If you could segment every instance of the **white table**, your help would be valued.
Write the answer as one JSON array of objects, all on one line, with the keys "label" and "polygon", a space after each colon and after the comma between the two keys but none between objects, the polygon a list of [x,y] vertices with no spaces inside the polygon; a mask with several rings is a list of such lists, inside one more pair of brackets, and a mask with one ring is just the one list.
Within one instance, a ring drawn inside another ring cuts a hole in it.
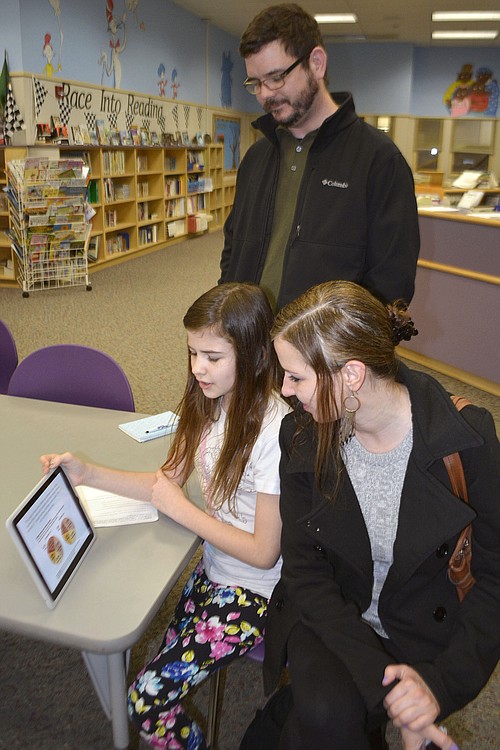
[{"label": "white table", "polygon": [[[48,610],[6,531],[4,521],[41,477],[39,457],[42,453],[71,451],[91,461],[129,470],[156,470],[165,459],[169,438],[160,438],[140,444],[119,430],[117,425],[143,415],[0,395],[0,471],[1,481],[0,504],[2,519],[0,526],[0,628],[36,639],[76,648],[82,652],[102,704],[112,723],[114,746],[119,749],[128,747],[129,737],[126,698],[126,664],[128,651],[141,637],[198,546],[200,540],[192,533],[162,515],[158,522],[126,526],[97,529],[97,540],[86,559],[55,609]],[[199,500],[197,484],[192,482],[189,494]]]}]

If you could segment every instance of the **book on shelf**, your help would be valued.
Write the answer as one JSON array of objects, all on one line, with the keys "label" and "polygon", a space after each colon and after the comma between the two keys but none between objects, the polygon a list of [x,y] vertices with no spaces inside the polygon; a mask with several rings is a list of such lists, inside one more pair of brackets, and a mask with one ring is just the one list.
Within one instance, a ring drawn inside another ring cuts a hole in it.
[{"label": "book on shelf", "polygon": [[92,179],[89,182],[87,190],[88,198],[89,203],[98,204],[99,202],[99,184],[98,180]]},{"label": "book on shelf", "polygon": [[173,197],[177,196],[181,193],[182,189],[182,183],[181,178],[177,177],[169,177],[165,179],[165,198]]},{"label": "book on shelf", "polygon": [[126,164],[125,159],[125,152],[119,150],[115,151],[102,151],[104,173],[109,176],[121,175],[125,174],[125,168]]},{"label": "book on shelf", "polygon": [[89,145],[92,143],[88,128],[84,125],[80,125],[80,131],[82,139],[82,143],[85,145]]},{"label": "book on shelf", "polygon": [[130,185],[125,182],[121,183],[114,183],[114,193],[115,197],[114,200],[128,200],[131,194],[130,189]]},{"label": "book on shelf", "polygon": [[123,250],[129,250],[130,248],[130,240],[129,233],[127,232],[122,232],[118,235],[122,243]]},{"label": "book on shelf", "polygon": [[106,238],[106,252],[109,254],[114,254],[121,253],[125,252],[130,249],[130,243],[129,234],[126,232],[121,232],[111,237]]},{"label": "book on shelf", "polygon": [[117,226],[117,214],[116,210],[112,209],[114,210],[106,210],[105,215],[105,221],[106,227],[112,228]]},{"label": "book on shelf", "polygon": [[138,196],[141,197],[147,197],[149,193],[149,184],[148,182],[143,180],[138,182],[137,185]]},{"label": "book on shelf", "polygon": [[204,171],[204,151],[193,151],[189,150],[187,153],[187,165],[188,171]]},{"label": "book on shelf", "polygon": [[186,234],[186,230],[185,223],[184,219],[180,219],[168,222],[166,226],[167,228],[167,234],[169,238],[175,238],[183,236]]},{"label": "book on shelf", "polygon": [[87,252],[89,262],[96,262],[98,259],[100,240],[99,234],[94,236],[90,237],[88,245],[88,250]]},{"label": "book on shelf", "polygon": [[82,145],[83,143],[83,138],[80,126],[78,125],[74,125],[76,126],[72,126],[71,130],[72,134],[72,140],[73,144],[78,145]]},{"label": "book on shelf", "polygon": [[144,245],[158,242],[158,227],[155,223],[154,225],[139,228],[139,244]]},{"label": "book on shelf", "polygon": [[105,123],[103,119],[96,119],[96,127],[98,138],[99,143],[102,145],[110,145],[109,135],[109,131],[106,130]]},{"label": "book on shelf", "polygon": [[115,200],[115,188],[113,180],[109,177],[105,177],[103,181],[104,188],[105,202],[111,202]]},{"label": "book on shelf", "polygon": [[166,202],[165,210],[167,218],[181,217],[186,214],[185,207],[185,200],[182,196],[181,198],[173,199]]},{"label": "book on shelf", "polygon": [[52,134],[50,123],[38,123],[36,127],[37,131],[36,136],[37,140],[43,142],[50,141]]},{"label": "book on shelf", "polygon": [[119,132],[121,145],[126,146],[131,146],[133,145],[133,141],[132,136],[129,130],[120,130]]},{"label": "book on shelf", "polygon": [[203,232],[208,229],[208,222],[211,221],[212,217],[204,213],[198,213],[188,217],[188,232],[191,234]]},{"label": "book on shelf", "polygon": [[130,129],[130,133],[132,140],[133,145],[140,145],[140,138],[139,129],[137,125],[131,125]]}]

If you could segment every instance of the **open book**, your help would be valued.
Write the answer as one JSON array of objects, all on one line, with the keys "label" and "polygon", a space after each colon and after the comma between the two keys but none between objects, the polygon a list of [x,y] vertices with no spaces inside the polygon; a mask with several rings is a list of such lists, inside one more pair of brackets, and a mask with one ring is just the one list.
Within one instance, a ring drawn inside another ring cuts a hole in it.
[{"label": "open book", "polygon": [[84,486],[77,486],[76,491],[93,523],[97,527],[117,526],[158,521],[158,510],[150,503],[124,497],[113,493]]}]

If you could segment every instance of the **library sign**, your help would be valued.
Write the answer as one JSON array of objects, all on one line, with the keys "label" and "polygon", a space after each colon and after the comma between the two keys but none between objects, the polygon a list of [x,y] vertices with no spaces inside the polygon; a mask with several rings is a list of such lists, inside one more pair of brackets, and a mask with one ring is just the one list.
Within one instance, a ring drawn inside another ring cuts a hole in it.
[{"label": "library sign", "polygon": [[72,141],[72,132],[89,133],[89,143],[93,143],[93,135],[101,128],[111,131],[128,131],[135,127],[160,133],[182,131],[193,133],[201,129],[202,108],[184,104],[179,101],[100,87],[84,86],[55,79],[33,77],[33,92],[35,107],[35,120],[37,128],[37,138],[42,133],[58,129]]}]

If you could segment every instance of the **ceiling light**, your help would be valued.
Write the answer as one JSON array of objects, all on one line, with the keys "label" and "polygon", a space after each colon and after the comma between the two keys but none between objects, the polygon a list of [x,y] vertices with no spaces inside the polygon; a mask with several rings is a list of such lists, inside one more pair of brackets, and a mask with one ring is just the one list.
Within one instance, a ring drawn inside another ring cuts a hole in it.
[{"label": "ceiling light", "polygon": [[480,39],[485,40],[491,40],[496,39],[498,35],[498,31],[435,31],[431,33],[433,39],[448,40],[467,39],[472,40],[472,39],[476,40]]},{"label": "ceiling light", "polygon": [[316,14],[314,17],[318,24],[343,23],[357,23],[357,16],[354,14],[347,13],[349,14]]},{"label": "ceiling light", "polygon": [[500,12],[484,11],[465,11],[461,12],[449,11],[443,12],[432,12],[432,21],[437,22],[446,21],[450,22],[455,21],[500,21]]}]

